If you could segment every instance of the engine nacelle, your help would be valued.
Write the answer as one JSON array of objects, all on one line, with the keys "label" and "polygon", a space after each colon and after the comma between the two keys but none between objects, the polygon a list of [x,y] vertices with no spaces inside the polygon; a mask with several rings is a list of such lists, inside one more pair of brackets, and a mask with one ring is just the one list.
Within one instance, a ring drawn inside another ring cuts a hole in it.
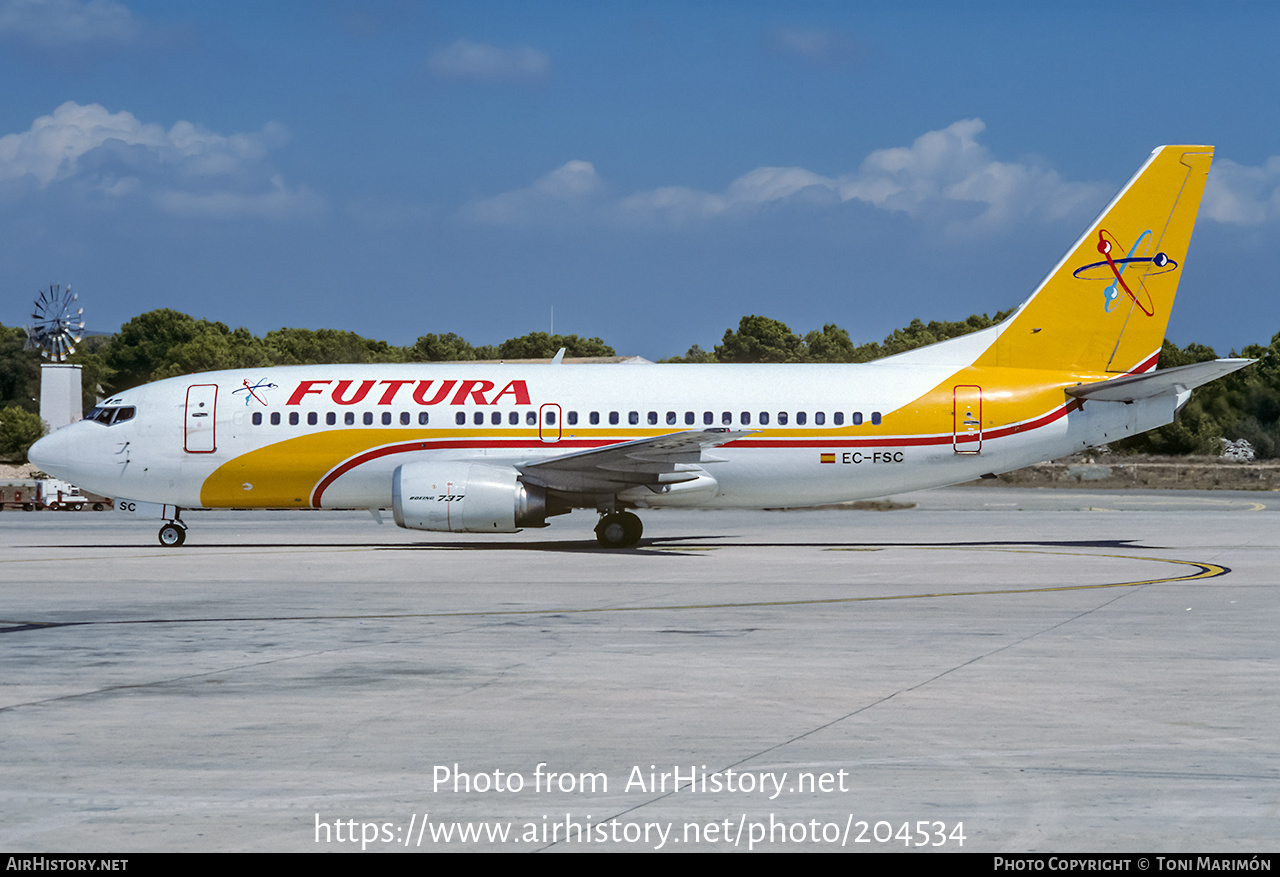
[{"label": "engine nacelle", "polygon": [[409,529],[480,533],[517,532],[519,528],[544,526],[546,514],[545,491],[539,487],[520,483],[516,469],[464,462],[416,462],[398,466],[393,475],[393,511],[396,525]]}]

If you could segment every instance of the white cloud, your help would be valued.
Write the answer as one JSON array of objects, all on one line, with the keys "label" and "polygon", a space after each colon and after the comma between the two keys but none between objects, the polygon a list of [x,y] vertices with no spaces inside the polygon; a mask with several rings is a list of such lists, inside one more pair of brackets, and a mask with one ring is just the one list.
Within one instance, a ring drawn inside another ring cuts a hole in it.
[{"label": "white cloud", "polygon": [[[556,216],[565,216],[570,207],[579,216],[594,216],[602,221],[683,222],[749,215],[770,204],[789,203],[802,209],[854,202],[943,224],[952,232],[979,231],[1022,220],[1049,221],[1092,211],[1101,205],[1110,188],[1103,184],[1066,182],[1054,171],[1023,164],[997,161],[975,138],[986,128],[981,120],[972,118],[926,134],[910,145],[871,152],[856,171],[829,177],[801,167],[761,167],[744,174],[718,194],[685,187],[659,187],[614,199],[607,196],[608,188],[588,162],[571,162],[529,187],[472,204],[463,213],[472,220],[498,224],[532,223],[554,206]],[[578,186],[564,185],[564,177],[580,177]]]},{"label": "white cloud", "polygon": [[542,222],[552,216],[563,218],[570,214],[577,214],[597,203],[606,190],[592,163],[574,159],[536,181],[530,186],[471,203],[463,209],[462,216],[469,221],[493,225],[524,225]]},{"label": "white cloud", "polygon": [[546,54],[527,46],[506,49],[486,44],[460,39],[449,46],[433,53],[428,60],[428,68],[438,77],[449,79],[467,79],[491,82],[519,83],[524,82],[541,82],[550,75],[550,61]]},{"label": "white cloud", "polygon": [[768,34],[768,44],[774,51],[797,57],[810,64],[825,65],[856,63],[862,59],[866,53],[857,41],[840,32],[815,28],[779,28]]},{"label": "white cloud", "polygon": [[41,49],[62,48],[91,44],[122,44],[135,40],[141,29],[126,6],[111,0],[0,0],[0,36],[9,37]]},{"label": "white cloud", "polygon": [[1216,159],[1209,174],[1203,200],[1202,215],[1219,222],[1240,225],[1257,225],[1280,216],[1280,156],[1271,156],[1259,167],[1244,166],[1227,159]]},{"label": "white cloud", "polygon": [[80,186],[111,198],[142,197],[164,212],[220,218],[235,216],[281,217],[312,212],[322,208],[321,198],[304,188],[289,188],[265,160],[268,152],[288,139],[283,127],[272,122],[256,133],[217,134],[188,121],[179,121],[167,130],[155,123],[144,123],[128,112],[111,113],[98,104],[81,105],[67,101],[50,115],[37,118],[28,131],[0,137],[0,181],[28,181],[40,189]]}]

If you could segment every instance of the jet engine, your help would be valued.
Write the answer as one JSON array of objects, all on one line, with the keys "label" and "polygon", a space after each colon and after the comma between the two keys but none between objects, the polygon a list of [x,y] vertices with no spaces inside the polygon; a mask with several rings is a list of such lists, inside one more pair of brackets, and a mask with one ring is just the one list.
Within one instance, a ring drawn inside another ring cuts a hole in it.
[{"label": "jet engine", "polygon": [[516,532],[523,527],[543,527],[547,515],[545,490],[535,485],[527,485],[519,481],[519,474],[516,469],[464,462],[410,462],[397,467],[393,475],[393,511],[396,525],[409,529],[481,533]]}]

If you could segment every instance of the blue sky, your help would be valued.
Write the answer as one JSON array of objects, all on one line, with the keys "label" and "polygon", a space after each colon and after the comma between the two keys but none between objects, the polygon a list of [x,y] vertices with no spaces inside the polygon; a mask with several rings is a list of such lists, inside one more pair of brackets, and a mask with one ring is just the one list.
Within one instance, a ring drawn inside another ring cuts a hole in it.
[{"label": "blue sky", "polygon": [[427,332],[456,332],[478,344],[551,328],[604,339],[620,351],[658,358],[713,344],[746,313],[768,314],[803,332],[834,321],[860,342],[876,340],[913,318],[955,319],[1020,303],[1157,144],[1213,143],[1218,153],[1168,335],[1229,350],[1280,332],[1280,301],[1272,284],[1280,265],[1279,7],[1265,3],[1072,3],[1069,10],[1022,3],[684,2],[145,2],[141,0],[0,0],[0,323],[23,325],[33,293],[52,283],[73,284],[93,329],[110,330],[142,311],[165,306],[261,333],[280,326],[335,327],[405,345]]}]

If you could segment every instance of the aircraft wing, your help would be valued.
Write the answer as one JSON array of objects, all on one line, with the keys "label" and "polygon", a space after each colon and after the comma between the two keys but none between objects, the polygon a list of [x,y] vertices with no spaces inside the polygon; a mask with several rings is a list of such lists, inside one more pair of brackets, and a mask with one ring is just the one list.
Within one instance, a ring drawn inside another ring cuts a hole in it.
[{"label": "aircraft wing", "polygon": [[611,445],[520,465],[521,480],[555,490],[574,493],[613,492],[639,485],[674,484],[697,479],[704,471],[701,466],[724,461],[708,453],[711,449],[751,434],[754,430],[736,431],[720,429],[703,431],[686,431]]},{"label": "aircraft wing", "polygon": [[1208,361],[1140,374],[1128,375],[1090,384],[1084,384],[1066,388],[1066,393],[1077,398],[1088,400],[1130,402],[1167,393],[1183,393],[1244,367],[1256,360],[1241,358]]}]

